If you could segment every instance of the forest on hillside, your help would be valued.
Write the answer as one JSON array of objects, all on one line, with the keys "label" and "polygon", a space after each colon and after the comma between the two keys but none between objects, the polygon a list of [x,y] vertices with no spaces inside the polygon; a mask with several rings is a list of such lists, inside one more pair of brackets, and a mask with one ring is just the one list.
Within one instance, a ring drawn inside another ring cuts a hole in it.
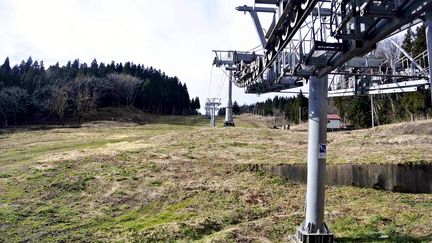
[{"label": "forest on hillside", "polygon": [[88,113],[98,108],[123,106],[134,107],[153,114],[185,115],[196,114],[200,106],[199,98],[190,99],[186,84],[181,82],[177,77],[170,77],[160,70],[129,62],[123,64],[112,61],[110,64],[98,63],[95,58],[90,65],[81,62],[77,59],[61,67],[58,63],[45,69],[43,61],[34,61],[31,57],[12,67],[8,57],[0,67],[0,126],[27,124],[46,122],[81,122]]}]

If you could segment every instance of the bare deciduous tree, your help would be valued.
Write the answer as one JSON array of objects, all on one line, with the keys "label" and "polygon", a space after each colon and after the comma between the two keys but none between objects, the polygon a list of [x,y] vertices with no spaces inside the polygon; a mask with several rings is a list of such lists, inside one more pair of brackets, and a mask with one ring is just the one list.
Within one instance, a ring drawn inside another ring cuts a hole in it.
[{"label": "bare deciduous tree", "polygon": [[49,103],[48,107],[51,112],[57,116],[62,123],[63,123],[64,113],[65,115],[65,110],[67,106],[68,96],[68,91],[67,86],[61,87],[56,86],[52,86],[50,91],[51,95],[50,100],[49,98]]},{"label": "bare deciduous tree", "polygon": [[128,74],[120,74],[112,73],[107,76],[107,77],[114,85],[116,94],[114,95],[117,99],[118,106],[119,105],[123,103],[127,106],[132,106],[134,103],[137,93],[139,84],[142,82],[141,80]]},{"label": "bare deciduous tree", "polygon": [[70,83],[69,88],[69,95],[74,112],[76,119],[77,117],[79,124],[85,116],[90,112],[94,105],[94,100],[90,88],[90,78],[84,77],[79,77]]},{"label": "bare deciduous tree", "polygon": [[377,56],[377,57],[381,57],[383,58],[390,63],[395,63],[400,58],[401,52],[391,41],[397,42],[396,43],[400,46],[402,42],[402,38],[398,37],[391,37],[393,38],[382,40],[384,41],[379,42],[377,48],[375,52]]}]

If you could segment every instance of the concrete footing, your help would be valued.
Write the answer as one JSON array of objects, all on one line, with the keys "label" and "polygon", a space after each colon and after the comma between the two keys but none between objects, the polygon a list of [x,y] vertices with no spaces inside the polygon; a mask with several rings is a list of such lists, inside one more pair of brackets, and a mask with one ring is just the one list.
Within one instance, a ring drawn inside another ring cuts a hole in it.
[{"label": "concrete footing", "polygon": [[[432,193],[432,164],[341,164],[337,165],[326,165],[326,185],[335,185],[354,186],[386,190],[398,192],[417,193]],[[256,165],[254,170],[262,171],[266,173],[277,175],[285,179],[296,182],[305,183],[307,176],[307,169],[306,165],[298,165],[282,164],[280,165]]]},{"label": "concrete footing", "polygon": [[235,126],[234,122],[230,122],[226,121],[224,123],[224,127],[235,127]]},{"label": "concrete footing", "polygon": [[294,236],[294,242],[301,243],[334,243],[333,234],[330,232],[325,224],[325,232],[311,233],[309,233],[304,225],[302,223],[302,225],[298,227],[295,235]]}]

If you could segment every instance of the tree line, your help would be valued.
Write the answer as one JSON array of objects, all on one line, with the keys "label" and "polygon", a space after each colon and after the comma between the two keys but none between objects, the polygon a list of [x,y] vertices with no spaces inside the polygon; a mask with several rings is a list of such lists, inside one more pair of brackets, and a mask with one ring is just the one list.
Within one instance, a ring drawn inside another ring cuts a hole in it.
[{"label": "tree line", "polygon": [[[333,99],[333,103],[338,110],[341,116],[349,123],[358,128],[363,128],[370,127],[372,123],[372,108],[375,116],[374,123],[378,125],[386,124],[404,121],[413,120],[417,118],[426,118],[431,113],[430,94],[429,90],[419,90],[416,92],[389,94],[381,94],[373,95],[374,102],[374,106],[371,107],[371,96],[339,97]],[[421,25],[416,28],[415,32],[408,28],[402,41],[396,37],[392,41],[401,42],[401,47],[414,58],[418,56],[422,53],[427,50],[426,41],[425,25]],[[385,40],[378,44],[375,54],[379,57],[384,58],[388,63],[395,62],[400,58],[405,57],[402,53],[390,43],[390,40]],[[408,66],[394,67],[395,68],[411,68]],[[428,66],[428,60],[424,60],[427,61],[422,65]]]},{"label": "tree line", "polygon": [[89,112],[98,108],[124,106],[135,107],[147,112],[155,114],[183,115],[196,114],[201,105],[198,97],[190,99],[186,84],[181,82],[177,77],[170,77],[160,70],[131,62],[121,63],[112,62],[108,64],[98,63],[95,58],[90,65],[81,62],[77,59],[62,66],[58,62],[46,69],[43,62],[34,61],[30,56],[27,61],[23,61],[12,68],[8,57],[0,67],[0,126],[17,125],[38,121],[54,119],[61,122],[70,121],[81,122]]},{"label": "tree line", "polygon": [[[234,115],[239,115],[241,112],[240,107],[237,102],[238,101],[234,101],[233,105],[232,106],[232,111]],[[226,109],[225,107],[218,109],[218,116],[225,116],[226,114]]]},{"label": "tree line", "polygon": [[258,102],[253,106],[242,106],[239,110],[244,110],[258,115],[267,116],[283,116],[285,120],[291,124],[297,124],[301,122],[307,121],[308,117],[308,100],[302,93],[298,93],[297,97],[282,97],[276,96],[272,99],[268,98],[265,102]]},{"label": "tree line", "polygon": [[[380,125],[411,120],[415,120],[415,118],[424,118],[431,113],[429,90],[423,90],[411,93],[393,94],[382,94],[373,96],[374,102],[375,125]],[[308,121],[308,99],[300,93],[297,97],[283,97],[275,96],[272,100],[270,98],[263,102],[258,102],[252,105],[244,105],[239,107],[239,113],[251,113],[264,116],[275,116],[282,117],[290,124],[296,124]],[[339,97],[329,98],[328,113],[338,113],[342,118],[346,125],[351,125],[357,128],[367,128],[371,126],[372,121],[370,96],[354,96],[352,97]]]}]

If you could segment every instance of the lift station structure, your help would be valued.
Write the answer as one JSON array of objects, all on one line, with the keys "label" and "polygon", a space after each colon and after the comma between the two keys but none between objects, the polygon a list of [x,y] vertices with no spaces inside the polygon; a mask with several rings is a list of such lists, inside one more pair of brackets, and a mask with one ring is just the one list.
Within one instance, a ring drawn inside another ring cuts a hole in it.
[{"label": "lift station structure", "polygon": [[[214,64],[229,66],[229,71],[233,70],[233,82],[236,86],[245,88],[245,92],[258,94],[272,92],[298,93],[298,87],[308,87],[302,92],[309,96],[309,101],[307,174],[306,217],[298,227],[294,237],[296,242],[333,242],[333,234],[324,222],[324,184],[327,144],[327,97],[377,94],[384,93],[412,92],[431,87],[432,61],[421,63],[422,59],[432,60],[432,0],[256,0],[253,6],[239,6],[235,10],[250,14],[254,23],[263,52],[259,55],[255,53],[228,51],[233,55],[229,61],[222,58],[216,58]],[[373,55],[373,51],[379,42],[421,22],[425,22],[428,52],[419,57],[412,57],[398,46],[411,68],[409,72],[397,68],[404,60],[391,63],[387,63]],[[272,15],[272,22],[264,33],[258,13]]]}]

